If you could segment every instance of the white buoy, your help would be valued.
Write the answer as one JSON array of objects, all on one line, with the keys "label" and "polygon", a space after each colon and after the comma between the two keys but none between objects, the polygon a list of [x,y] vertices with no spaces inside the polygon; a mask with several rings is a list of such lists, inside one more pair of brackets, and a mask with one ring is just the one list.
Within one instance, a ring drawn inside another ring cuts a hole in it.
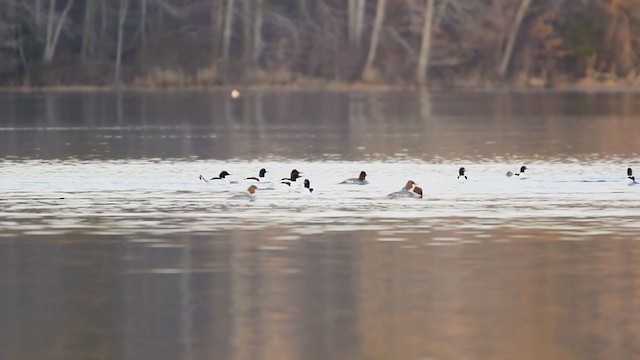
[{"label": "white buoy", "polygon": [[236,99],[240,97],[241,96],[240,92],[236,89],[233,89],[230,93],[231,98]]}]

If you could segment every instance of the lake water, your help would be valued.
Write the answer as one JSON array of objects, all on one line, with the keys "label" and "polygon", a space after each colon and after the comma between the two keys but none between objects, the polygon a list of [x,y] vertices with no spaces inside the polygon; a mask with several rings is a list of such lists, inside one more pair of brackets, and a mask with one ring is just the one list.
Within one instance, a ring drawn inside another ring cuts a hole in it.
[{"label": "lake water", "polygon": [[[254,92],[247,90],[235,101],[223,93],[0,93],[0,359],[627,359],[640,358],[640,199],[640,186],[628,186],[626,167],[640,171],[640,93],[442,93]],[[258,190],[254,202],[228,199],[247,185],[220,185],[198,181],[200,173],[210,179],[225,169],[236,179],[257,175],[261,167],[276,181],[298,168],[312,182],[313,195],[287,190]],[[386,199],[386,194],[400,189],[410,179],[424,188],[424,199]],[[340,180],[357,176],[362,169],[368,173],[369,186],[339,185]],[[528,165],[526,180],[507,178],[504,173]],[[460,183],[455,180],[460,166],[467,168],[468,181]]]}]

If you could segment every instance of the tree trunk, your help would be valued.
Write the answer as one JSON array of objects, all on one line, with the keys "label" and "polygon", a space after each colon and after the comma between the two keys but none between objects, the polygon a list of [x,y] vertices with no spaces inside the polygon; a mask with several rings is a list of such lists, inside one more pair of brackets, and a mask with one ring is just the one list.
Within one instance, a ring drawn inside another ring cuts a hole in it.
[{"label": "tree trunk", "polygon": [[256,0],[255,15],[254,27],[253,42],[253,52],[252,65],[257,66],[260,58],[263,44],[262,33],[263,18],[264,4],[264,0]]},{"label": "tree trunk", "polygon": [[508,36],[506,46],[504,50],[498,71],[500,77],[504,78],[506,74],[509,65],[511,61],[513,51],[515,44],[522,22],[532,0],[522,0],[520,3],[513,26]]},{"label": "tree trunk", "polygon": [[348,7],[348,34],[350,43],[351,43],[357,47],[360,47],[364,25],[364,16],[366,5],[366,0],[349,0]]},{"label": "tree trunk", "polygon": [[36,28],[38,35],[41,35],[40,30],[41,30],[42,22],[42,0],[35,0],[34,8],[35,16],[35,22]]},{"label": "tree trunk", "polygon": [[[107,21],[108,9],[107,5],[106,0],[100,0],[100,9],[101,13],[100,18],[101,23],[100,24],[100,28],[99,43],[102,44],[105,42],[105,39],[107,31]],[[102,46],[98,49],[98,54],[100,55],[104,55]]]},{"label": "tree trunk", "polygon": [[118,14],[118,24],[117,41],[117,45],[115,65],[115,70],[114,83],[119,86],[121,83],[121,64],[124,27],[125,20],[127,15],[128,4],[129,0],[120,0],[120,4]]},{"label": "tree trunk", "polygon": [[223,39],[222,56],[226,66],[229,58],[230,52],[230,44],[232,32],[232,28],[234,11],[235,0],[227,0],[227,5],[225,13],[224,27],[223,34]]},{"label": "tree trunk", "polygon": [[363,73],[363,77],[367,77],[373,69],[373,64],[375,60],[379,38],[385,16],[386,4],[386,0],[378,0],[375,19],[371,37],[369,49]]},{"label": "tree trunk", "polygon": [[254,19],[253,14],[254,0],[245,0],[242,2],[243,8],[243,14],[241,18],[242,19],[243,29],[242,33],[243,39],[243,53],[246,63],[250,63],[253,58],[253,30],[253,23]]},{"label": "tree trunk", "polygon": [[140,36],[141,48],[144,49],[146,41],[147,33],[146,35],[147,13],[147,0],[140,0],[141,11],[140,16]]},{"label": "tree trunk", "polygon": [[424,86],[427,84],[427,74],[429,58],[430,54],[432,25],[434,9],[434,0],[427,0],[427,5],[425,9],[423,30],[422,33],[422,39],[419,57],[418,59],[417,78],[419,85]]},{"label": "tree trunk", "polygon": [[84,20],[81,48],[81,61],[86,62],[88,58],[93,55],[94,26],[94,22],[95,4],[94,0],[86,0]]},{"label": "tree trunk", "polygon": [[223,29],[224,19],[224,7],[223,0],[212,0],[211,11],[211,21],[210,25],[211,31],[211,63],[213,66],[216,62],[220,54],[220,47]]},{"label": "tree trunk", "polygon": [[51,0],[49,14],[50,17],[48,21],[47,32],[47,43],[45,44],[44,61],[46,63],[50,63],[54,56],[58,41],[61,30],[70,9],[74,1],[75,0],[68,0],[68,1],[59,19],[56,24],[55,31],[51,31],[53,28],[53,19],[55,11],[55,0]]},{"label": "tree trunk", "polygon": [[56,0],[50,0],[48,13],[47,18],[47,23],[45,35],[45,49],[43,57],[44,62],[48,62],[47,59],[47,55],[49,51],[48,47],[50,46],[52,36],[53,32],[53,26],[55,15]]}]

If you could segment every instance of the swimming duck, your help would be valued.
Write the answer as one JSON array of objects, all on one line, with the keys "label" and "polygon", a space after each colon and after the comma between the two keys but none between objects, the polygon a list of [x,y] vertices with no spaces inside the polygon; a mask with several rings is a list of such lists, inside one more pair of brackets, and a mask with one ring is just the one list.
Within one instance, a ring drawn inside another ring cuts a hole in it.
[{"label": "swimming duck", "polygon": [[214,177],[208,180],[202,175],[198,176],[200,180],[205,182],[205,183],[226,184],[237,184],[237,181],[231,181],[225,178],[230,175],[227,171],[222,171],[219,175],[218,177]]},{"label": "swimming duck", "polygon": [[304,183],[304,185],[303,190],[302,188],[303,193],[306,193],[311,194],[312,193],[314,189],[310,187],[310,181],[309,179],[305,179],[303,183]]},{"label": "swimming duck", "polygon": [[520,169],[519,173],[514,173],[510,171],[509,170],[506,174],[507,177],[510,177],[515,176],[521,178],[519,179],[523,179],[526,177],[525,172],[528,168],[525,166],[521,166]]},{"label": "swimming duck", "polygon": [[293,182],[294,183],[295,183],[297,179],[301,177],[302,173],[300,173],[297,169],[293,169],[291,172],[290,178],[283,178],[281,179],[281,183],[284,184],[291,186]]},{"label": "swimming duck", "polygon": [[632,168],[629,167],[627,170],[628,179],[630,180],[629,184],[627,185],[634,185],[638,184],[638,183],[635,178],[635,176],[633,176],[633,172]]},{"label": "swimming duck", "polygon": [[343,181],[338,184],[350,184],[365,185],[369,183],[366,179],[367,174],[365,171],[361,171],[358,178],[350,178]]},{"label": "swimming duck", "polygon": [[393,199],[402,198],[422,198],[422,189],[416,186],[416,184],[413,180],[409,180],[403,188],[399,191],[388,194],[387,198]]},{"label": "swimming duck", "polygon": [[267,172],[267,170],[263,168],[259,171],[259,173],[258,177],[249,177],[245,179],[247,180],[264,181],[265,177],[265,175]]},{"label": "swimming duck", "polygon": [[255,194],[257,189],[258,189],[256,185],[252,185],[248,187],[248,189],[243,193],[237,194],[229,198],[231,200],[242,200],[255,201]]},{"label": "swimming duck", "polygon": [[266,180],[265,174],[268,173],[266,169],[262,168],[259,172],[259,173],[258,177],[249,177],[244,180],[243,183],[250,184],[254,184],[261,190],[274,189],[274,184],[271,182]]},{"label": "swimming duck", "polygon": [[466,169],[464,167],[460,167],[462,168],[459,168],[459,174],[457,178],[459,182],[464,182],[468,179],[466,175],[465,176]]}]

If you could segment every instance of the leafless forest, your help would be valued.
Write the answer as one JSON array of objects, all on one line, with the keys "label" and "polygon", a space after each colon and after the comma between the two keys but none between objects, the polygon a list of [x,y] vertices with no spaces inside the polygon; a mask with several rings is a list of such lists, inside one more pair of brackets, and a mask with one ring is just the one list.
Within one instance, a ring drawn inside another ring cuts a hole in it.
[{"label": "leafless forest", "polygon": [[576,84],[594,85],[611,83],[633,85],[640,83],[640,0],[0,0],[0,86],[122,85],[155,87],[212,86],[223,84],[258,84],[263,85],[349,83],[399,85],[417,85],[449,88],[498,86],[549,87]]}]

